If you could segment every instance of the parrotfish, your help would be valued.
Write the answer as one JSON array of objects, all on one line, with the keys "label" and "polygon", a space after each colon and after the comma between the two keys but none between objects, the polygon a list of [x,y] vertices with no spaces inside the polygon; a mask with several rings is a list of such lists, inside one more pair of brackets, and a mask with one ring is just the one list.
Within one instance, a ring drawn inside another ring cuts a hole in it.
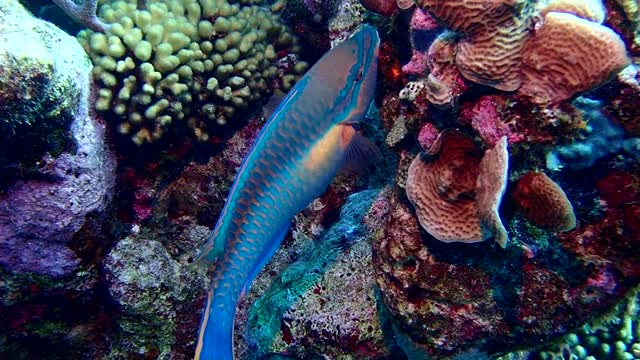
[{"label": "parrotfish", "polygon": [[267,121],[239,169],[217,223],[194,263],[215,264],[215,270],[203,313],[198,335],[195,359],[218,360],[233,360],[233,326],[237,302],[248,290],[253,280],[280,246],[288,230],[292,218],[326,190],[341,168],[353,168],[354,164],[366,162],[379,156],[377,148],[356,129],[367,111],[375,91],[380,41],[376,29],[365,25],[361,30],[325,54],[294,86]]}]

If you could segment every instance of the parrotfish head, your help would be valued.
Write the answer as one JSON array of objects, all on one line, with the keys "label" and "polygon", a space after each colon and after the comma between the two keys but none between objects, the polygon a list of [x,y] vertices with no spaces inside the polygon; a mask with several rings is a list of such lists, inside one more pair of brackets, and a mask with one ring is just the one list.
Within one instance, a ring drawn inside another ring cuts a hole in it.
[{"label": "parrotfish head", "polygon": [[339,44],[315,64],[309,72],[310,77],[308,80],[314,82],[314,86],[322,86],[317,91],[316,95],[326,99],[331,99],[328,105],[332,107],[332,112],[328,114],[334,123],[357,123],[364,117],[375,92],[380,41],[376,28],[369,26],[364,26],[350,38]]}]

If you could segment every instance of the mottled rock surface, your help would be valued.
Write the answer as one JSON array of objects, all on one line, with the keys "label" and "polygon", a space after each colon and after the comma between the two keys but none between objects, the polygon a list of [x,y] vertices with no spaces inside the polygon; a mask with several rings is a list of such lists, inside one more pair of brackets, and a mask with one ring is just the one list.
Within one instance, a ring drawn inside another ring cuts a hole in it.
[{"label": "mottled rock surface", "polygon": [[[68,244],[85,223],[88,214],[99,215],[105,211],[111,200],[115,178],[115,159],[105,143],[105,126],[89,115],[90,63],[76,40],[48,23],[32,18],[16,1],[9,1],[0,7],[0,35],[12,41],[2,41],[0,79],[7,77],[11,80],[0,82],[1,123],[6,125],[13,120],[11,136],[19,137],[21,133],[31,132],[31,127],[45,126],[49,130],[68,134],[69,141],[64,149],[56,153],[42,155],[34,164],[24,164],[27,169],[34,167],[31,175],[8,183],[0,196],[0,264],[11,271],[34,272],[51,276],[65,276],[75,270],[80,261],[78,255],[68,248]],[[15,148],[11,142],[2,144],[3,152],[22,151],[20,147]]]}]

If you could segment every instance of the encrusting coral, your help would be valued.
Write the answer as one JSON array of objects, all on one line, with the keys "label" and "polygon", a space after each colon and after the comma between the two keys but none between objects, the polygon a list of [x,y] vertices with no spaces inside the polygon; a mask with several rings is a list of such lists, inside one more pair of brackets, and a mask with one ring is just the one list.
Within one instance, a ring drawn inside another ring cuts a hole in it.
[{"label": "encrusting coral", "polygon": [[538,104],[555,104],[602,84],[630,63],[624,43],[614,31],[600,24],[604,18],[602,2],[595,0],[572,2],[562,0],[543,2],[541,8],[535,9],[522,0],[499,0],[488,2],[476,0],[445,1],[439,0],[422,0],[416,2],[420,7],[428,11],[448,28],[462,35],[456,45],[455,64],[464,77],[474,82],[506,91],[516,91]]},{"label": "encrusting coral", "polygon": [[[285,91],[290,88],[295,80],[295,75],[306,71],[307,63],[296,62],[294,54],[299,51],[296,38],[288,32],[286,27],[268,10],[256,5],[231,4],[224,0],[170,0],[150,2],[145,9],[137,9],[137,0],[121,0],[111,3],[105,3],[99,9],[100,17],[111,24],[104,34],[87,30],[80,33],[78,38],[95,63],[94,72],[99,88],[96,109],[103,112],[110,112],[120,118],[119,132],[130,137],[138,145],[153,142],[161,138],[167,130],[187,126],[197,140],[207,141],[215,126],[224,125],[239,112],[269,95],[278,81]],[[276,62],[290,55],[280,68]]]},{"label": "encrusting coral", "polygon": [[424,157],[416,157],[409,168],[406,189],[407,197],[415,207],[418,219],[423,228],[438,240],[446,242],[463,242],[470,243],[483,241],[493,236],[502,247],[506,246],[507,234],[497,212],[506,184],[508,158],[506,137],[499,141],[495,148],[488,151],[484,158],[472,139],[457,131],[448,130],[441,133]]},{"label": "encrusting coral", "polygon": [[538,226],[553,232],[572,230],[576,225],[576,217],[572,206],[565,193],[562,188],[542,172],[529,172],[518,180],[516,187],[512,194],[513,197],[520,210],[527,219]]}]

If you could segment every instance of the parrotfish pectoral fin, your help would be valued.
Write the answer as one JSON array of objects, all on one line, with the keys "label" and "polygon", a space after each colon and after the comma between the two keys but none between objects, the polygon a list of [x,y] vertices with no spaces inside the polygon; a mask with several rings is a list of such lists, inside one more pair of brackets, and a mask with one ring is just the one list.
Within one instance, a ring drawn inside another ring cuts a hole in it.
[{"label": "parrotfish pectoral fin", "polygon": [[254,266],[251,271],[249,276],[246,281],[242,289],[240,297],[243,297],[247,294],[250,288],[251,284],[255,278],[261,270],[272,257],[277,250],[280,246],[290,227],[290,223],[287,223],[273,238],[269,243],[267,247],[261,252],[259,260]]},{"label": "parrotfish pectoral fin", "polygon": [[343,150],[343,160],[342,171],[349,173],[362,173],[370,165],[378,163],[382,158],[380,151],[377,146],[359,132],[351,125],[342,125],[343,128],[341,142]]}]

